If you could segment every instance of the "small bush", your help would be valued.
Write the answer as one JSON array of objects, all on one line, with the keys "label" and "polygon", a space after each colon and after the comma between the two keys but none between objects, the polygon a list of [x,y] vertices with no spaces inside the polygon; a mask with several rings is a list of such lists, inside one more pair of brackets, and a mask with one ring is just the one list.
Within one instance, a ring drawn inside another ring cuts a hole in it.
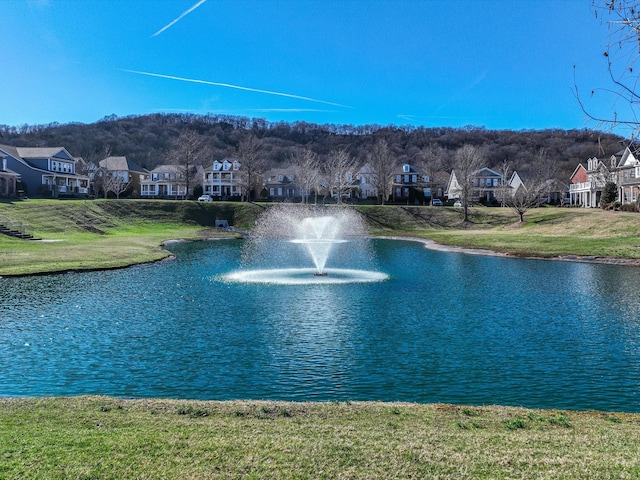
[{"label": "small bush", "polygon": [[620,210],[622,211],[629,212],[637,212],[638,210],[636,205],[634,204],[625,204],[620,206]]},{"label": "small bush", "polygon": [[515,419],[508,421],[505,423],[505,427],[509,430],[525,429],[527,427],[526,422],[522,419]]}]

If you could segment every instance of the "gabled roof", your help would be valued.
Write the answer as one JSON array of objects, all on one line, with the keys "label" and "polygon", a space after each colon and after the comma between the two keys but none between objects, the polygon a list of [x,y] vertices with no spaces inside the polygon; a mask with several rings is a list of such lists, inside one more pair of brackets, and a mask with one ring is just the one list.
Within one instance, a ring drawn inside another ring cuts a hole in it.
[{"label": "gabled roof", "polygon": [[157,166],[148,173],[163,173],[167,172],[172,173],[177,173],[179,170],[178,166],[170,164],[163,164]]},{"label": "gabled roof", "polygon": [[104,159],[99,162],[100,167],[104,168],[110,171],[127,171],[132,172],[147,173],[148,171],[133,161],[126,158],[126,156],[111,156]]},{"label": "gabled roof", "polygon": [[617,166],[618,168],[636,166],[640,163],[628,146],[624,151]]},{"label": "gabled roof", "polygon": [[587,172],[586,168],[583,164],[579,163],[576,167],[573,172],[569,178],[570,178],[571,183],[575,183],[577,182],[573,182],[574,177],[580,172],[584,172],[584,175],[586,179]]},{"label": "gabled roof", "polygon": [[483,176],[502,177],[502,174],[498,172],[487,167],[484,167],[474,172],[473,176],[476,177]]},{"label": "gabled roof", "polygon": [[3,151],[17,160],[23,161],[20,155],[17,150],[17,148],[12,146],[6,145],[0,145],[0,151]]},{"label": "gabled roof", "polygon": [[75,160],[64,147],[17,147],[16,150],[20,157],[24,159],[55,158],[70,160]]},{"label": "gabled roof", "polygon": [[[289,184],[293,183],[294,173],[293,169],[289,168],[283,169],[272,169],[265,172],[261,175],[266,183],[281,184]],[[283,175],[283,180],[279,180],[279,175]]]}]

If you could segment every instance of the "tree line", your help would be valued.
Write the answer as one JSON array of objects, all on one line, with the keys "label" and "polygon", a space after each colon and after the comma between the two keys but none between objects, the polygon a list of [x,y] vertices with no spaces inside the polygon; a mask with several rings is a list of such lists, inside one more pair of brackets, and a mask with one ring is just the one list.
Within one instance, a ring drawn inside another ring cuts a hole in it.
[{"label": "tree line", "polygon": [[275,168],[287,164],[292,156],[301,155],[301,151],[308,150],[314,153],[320,162],[328,161],[331,152],[344,150],[362,164],[375,153],[375,145],[382,141],[386,143],[389,157],[397,164],[417,164],[420,158],[430,157],[441,170],[450,171],[453,167],[455,152],[465,145],[471,145],[481,150],[486,166],[494,168],[507,163],[515,170],[534,170],[539,151],[544,150],[545,154],[556,167],[559,177],[567,179],[578,163],[594,156],[604,159],[625,147],[624,138],[614,134],[585,129],[564,130],[558,129],[532,130],[490,130],[483,127],[424,127],[402,126],[317,124],[305,122],[269,122],[263,119],[222,115],[158,114],[121,117],[109,116],[90,124],[77,123],[15,126],[0,125],[0,143],[16,146],[64,146],[72,155],[96,162],[109,155],[126,156],[149,170],[160,164],[168,163],[178,137],[186,131],[193,131],[205,141],[211,160],[237,157],[241,145],[250,138],[260,143],[260,153],[266,168]]}]

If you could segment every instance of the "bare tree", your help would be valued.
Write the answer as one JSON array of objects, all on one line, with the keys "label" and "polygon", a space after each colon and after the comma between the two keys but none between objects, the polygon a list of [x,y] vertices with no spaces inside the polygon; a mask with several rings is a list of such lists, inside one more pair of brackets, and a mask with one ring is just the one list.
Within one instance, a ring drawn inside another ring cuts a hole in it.
[{"label": "bare tree", "polygon": [[129,186],[131,182],[126,180],[120,175],[116,172],[111,172],[105,169],[101,169],[100,181],[104,194],[104,198],[107,198],[109,192],[113,193],[118,200],[121,194],[126,191]]},{"label": "bare tree", "polygon": [[243,201],[251,201],[251,191],[255,189],[259,188],[258,181],[259,176],[262,172],[264,166],[264,162],[261,156],[262,144],[255,136],[251,135],[240,142],[237,150],[242,172],[240,179],[241,181]]},{"label": "bare tree", "polygon": [[383,205],[392,193],[394,176],[396,166],[396,162],[393,157],[392,152],[385,140],[377,140],[370,151],[367,156],[368,162],[374,172],[371,179],[371,185],[375,188],[378,198],[378,202]]},{"label": "bare tree", "polygon": [[506,197],[506,203],[514,212],[518,214],[520,222],[524,222],[524,214],[531,209],[538,207],[546,201],[551,189],[554,185],[557,168],[545,153],[544,149],[540,149],[536,157],[533,170],[521,178],[523,183],[514,191]]},{"label": "bare tree", "polygon": [[170,164],[176,166],[176,180],[185,184],[185,197],[189,195],[190,190],[196,180],[197,166],[208,162],[211,156],[211,152],[207,141],[194,130],[184,130],[173,143],[172,147],[168,154],[168,159]]},{"label": "bare tree", "polygon": [[468,222],[468,208],[473,198],[474,190],[474,181],[476,172],[481,168],[484,158],[481,152],[477,147],[466,144],[455,151],[454,166],[454,170],[452,176],[455,172],[455,177],[458,184],[458,193],[463,210],[463,221]]},{"label": "bare tree", "polygon": [[424,176],[428,177],[427,187],[428,186],[432,189],[431,196],[433,200],[434,195],[433,188],[436,183],[435,181],[435,177],[438,172],[444,169],[444,159],[447,155],[442,147],[430,143],[427,147],[420,151],[418,158],[419,158],[419,162],[418,166]]},{"label": "bare tree", "polygon": [[324,166],[328,187],[331,193],[337,196],[337,204],[341,204],[343,197],[349,194],[353,188],[353,175],[356,169],[356,162],[346,148],[331,151]]},{"label": "bare tree", "polygon": [[509,184],[509,180],[513,174],[510,162],[505,159],[500,166],[498,170],[502,178],[502,183],[498,190],[502,207],[507,206],[507,201],[512,194],[511,187]]},{"label": "bare tree", "polygon": [[320,164],[316,153],[309,149],[297,150],[291,157],[290,160],[293,165],[294,177],[294,182],[301,190],[303,203],[308,203],[310,194],[312,190],[316,189],[316,201],[317,199],[317,191],[320,181]]},{"label": "bare tree", "polygon": [[[625,126],[631,129],[632,135],[637,134],[640,127],[640,121],[637,110],[640,103],[640,94],[637,90],[639,76],[634,70],[635,64],[640,57],[640,18],[637,0],[594,0],[594,7],[596,16],[606,23],[610,31],[608,44],[603,54],[606,61],[606,66],[611,82],[611,86],[604,88],[595,88],[591,90],[591,97],[598,95],[610,95],[614,109],[611,117],[597,115],[588,109],[578,90],[577,83],[574,78],[574,94],[583,112],[592,120],[596,121],[599,126],[607,125],[612,128],[618,126]],[[574,77],[576,67],[574,65]]]}]

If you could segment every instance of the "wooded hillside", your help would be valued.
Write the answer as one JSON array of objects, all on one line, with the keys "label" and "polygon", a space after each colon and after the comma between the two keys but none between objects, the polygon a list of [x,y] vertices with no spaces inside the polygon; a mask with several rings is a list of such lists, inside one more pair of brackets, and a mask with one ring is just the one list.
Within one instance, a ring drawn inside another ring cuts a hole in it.
[{"label": "wooded hillside", "polygon": [[321,125],[304,122],[288,123],[219,115],[169,114],[146,115],[123,117],[109,116],[91,124],[80,123],[12,126],[0,125],[0,143],[16,146],[64,146],[72,155],[82,157],[87,161],[97,161],[109,155],[125,155],[148,170],[166,161],[166,155],[175,139],[185,130],[194,130],[207,139],[213,153],[212,160],[233,157],[241,141],[252,135],[261,141],[261,151],[269,166],[274,167],[286,161],[289,155],[299,148],[308,148],[319,154],[321,159],[332,150],[346,147],[353,156],[364,162],[370,149],[378,138],[386,140],[397,162],[415,164],[418,156],[427,149],[435,149],[441,157],[444,169],[450,169],[453,152],[464,144],[469,144],[482,148],[488,167],[497,167],[507,160],[515,170],[527,170],[540,149],[558,165],[560,176],[568,178],[578,162],[583,162],[594,155],[604,159],[625,147],[624,139],[616,135],[589,130],[488,130],[482,127],[453,128],[449,127],[433,128],[404,126],[354,125]]}]

